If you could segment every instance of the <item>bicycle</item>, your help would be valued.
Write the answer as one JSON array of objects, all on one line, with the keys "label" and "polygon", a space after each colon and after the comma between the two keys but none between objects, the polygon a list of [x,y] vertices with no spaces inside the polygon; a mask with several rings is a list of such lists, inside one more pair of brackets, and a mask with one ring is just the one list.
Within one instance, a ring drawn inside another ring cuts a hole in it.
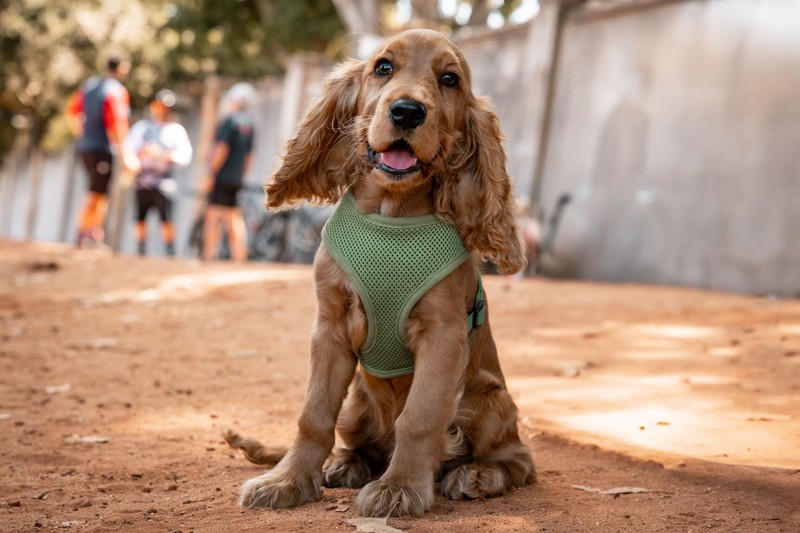
[{"label": "bicycle", "polygon": [[[247,227],[249,260],[277,262],[311,264],[321,241],[321,230],[333,211],[333,206],[319,207],[304,205],[293,210],[270,212],[263,205],[263,189],[255,186],[244,186],[237,197],[238,206],[241,210]],[[193,257],[203,258],[203,245],[204,217],[202,213],[193,223],[189,238],[189,248]],[[226,236],[223,232],[217,257],[221,259],[230,259],[230,252]]]}]

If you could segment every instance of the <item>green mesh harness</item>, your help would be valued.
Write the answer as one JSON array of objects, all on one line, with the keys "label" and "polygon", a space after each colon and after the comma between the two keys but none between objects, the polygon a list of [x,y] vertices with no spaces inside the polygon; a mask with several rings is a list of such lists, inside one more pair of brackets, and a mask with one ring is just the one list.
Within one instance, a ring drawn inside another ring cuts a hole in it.
[{"label": "green mesh harness", "polygon": [[[469,254],[455,228],[439,220],[433,215],[394,218],[373,214],[362,214],[355,208],[355,198],[348,192],[323,229],[322,237],[327,250],[355,285],[365,309],[368,323],[367,339],[360,349],[360,361],[365,370],[377,377],[388,378],[414,373],[414,355],[405,343],[405,323],[412,308],[423,295],[468,258]],[[483,323],[485,312],[485,301],[479,277],[479,286],[475,307],[468,318],[469,330]]]}]

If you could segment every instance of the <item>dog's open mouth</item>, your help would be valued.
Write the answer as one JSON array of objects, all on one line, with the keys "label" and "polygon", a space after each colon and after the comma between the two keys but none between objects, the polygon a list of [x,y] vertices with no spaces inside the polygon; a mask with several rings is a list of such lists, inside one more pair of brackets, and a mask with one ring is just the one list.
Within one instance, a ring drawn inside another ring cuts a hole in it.
[{"label": "dog's open mouth", "polygon": [[382,152],[378,152],[368,145],[367,150],[368,160],[376,167],[388,173],[398,176],[414,172],[420,169],[420,165],[411,148],[405,141],[399,140],[391,144],[388,149]]}]

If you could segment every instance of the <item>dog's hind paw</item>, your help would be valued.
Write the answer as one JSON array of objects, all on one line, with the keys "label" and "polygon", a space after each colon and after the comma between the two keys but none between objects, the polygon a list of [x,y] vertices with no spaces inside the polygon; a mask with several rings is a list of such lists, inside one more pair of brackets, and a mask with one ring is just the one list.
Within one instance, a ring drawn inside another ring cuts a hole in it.
[{"label": "dog's hind paw", "polygon": [[442,480],[440,486],[441,493],[453,500],[474,499],[485,497],[492,497],[501,495],[509,486],[509,481],[505,472],[498,464],[484,464],[472,462],[457,467],[446,474]]},{"label": "dog's hind paw", "polygon": [[323,485],[327,487],[335,487],[358,488],[363,487],[369,480],[372,474],[368,464],[364,458],[357,452],[352,450],[340,448],[336,450],[334,455],[329,461],[324,468],[324,472]]},{"label": "dog's hind paw", "polygon": [[433,504],[434,500],[433,483],[427,483],[414,486],[403,485],[380,479],[368,484],[360,491],[356,499],[355,504],[358,511],[365,516],[379,517],[394,516],[422,516]]},{"label": "dog's hind paw", "polygon": [[243,484],[240,490],[239,504],[245,507],[252,508],[266,507],[275,508],[281,508],[298,506],[310,501],[316,501],[322,498],[319,484],[310,479],[306,480],[299,480],[285,473],[272,470],[258,477],[250,479]]}]

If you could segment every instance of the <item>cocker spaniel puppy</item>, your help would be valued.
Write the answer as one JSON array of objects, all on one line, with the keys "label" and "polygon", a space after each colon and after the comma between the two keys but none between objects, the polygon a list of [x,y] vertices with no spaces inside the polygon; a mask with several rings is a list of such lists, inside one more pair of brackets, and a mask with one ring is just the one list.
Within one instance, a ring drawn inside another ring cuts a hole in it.
[{"label": "cocker spaniel puppy", "polygon": [[[307,389],[296,440],[285,454],[229,431],[225,436],[232,445],[243,449],[251,461],[278,465],[241,486],[240,504],[250,507],[290,507],[321,498],[321,486],[361,488],[356,500],[357,509],[366,516],[421,515],[433,505],[436,487],[450,499],[491,497],[532,482],[535,476],[530,453],[517,434],[517,409],[505,385],[492,335],[478,265],[480,260],[491,260],[504,275],[525,268],[525,255],[514,219],[512,193],[498,120],[484,99],[472,95],[470,69],[458,48],[436,31],[412,29],[387,40],[368,61],[351,60],[338,66],[326,80],[322,97],[305,116],[285,150],[282,165],[265,189],[270,210],[305,200],[341,202],[326,227],[314,264],[318,308],[313,328]],[[337,429],[343,446],[333,450]]]}]

